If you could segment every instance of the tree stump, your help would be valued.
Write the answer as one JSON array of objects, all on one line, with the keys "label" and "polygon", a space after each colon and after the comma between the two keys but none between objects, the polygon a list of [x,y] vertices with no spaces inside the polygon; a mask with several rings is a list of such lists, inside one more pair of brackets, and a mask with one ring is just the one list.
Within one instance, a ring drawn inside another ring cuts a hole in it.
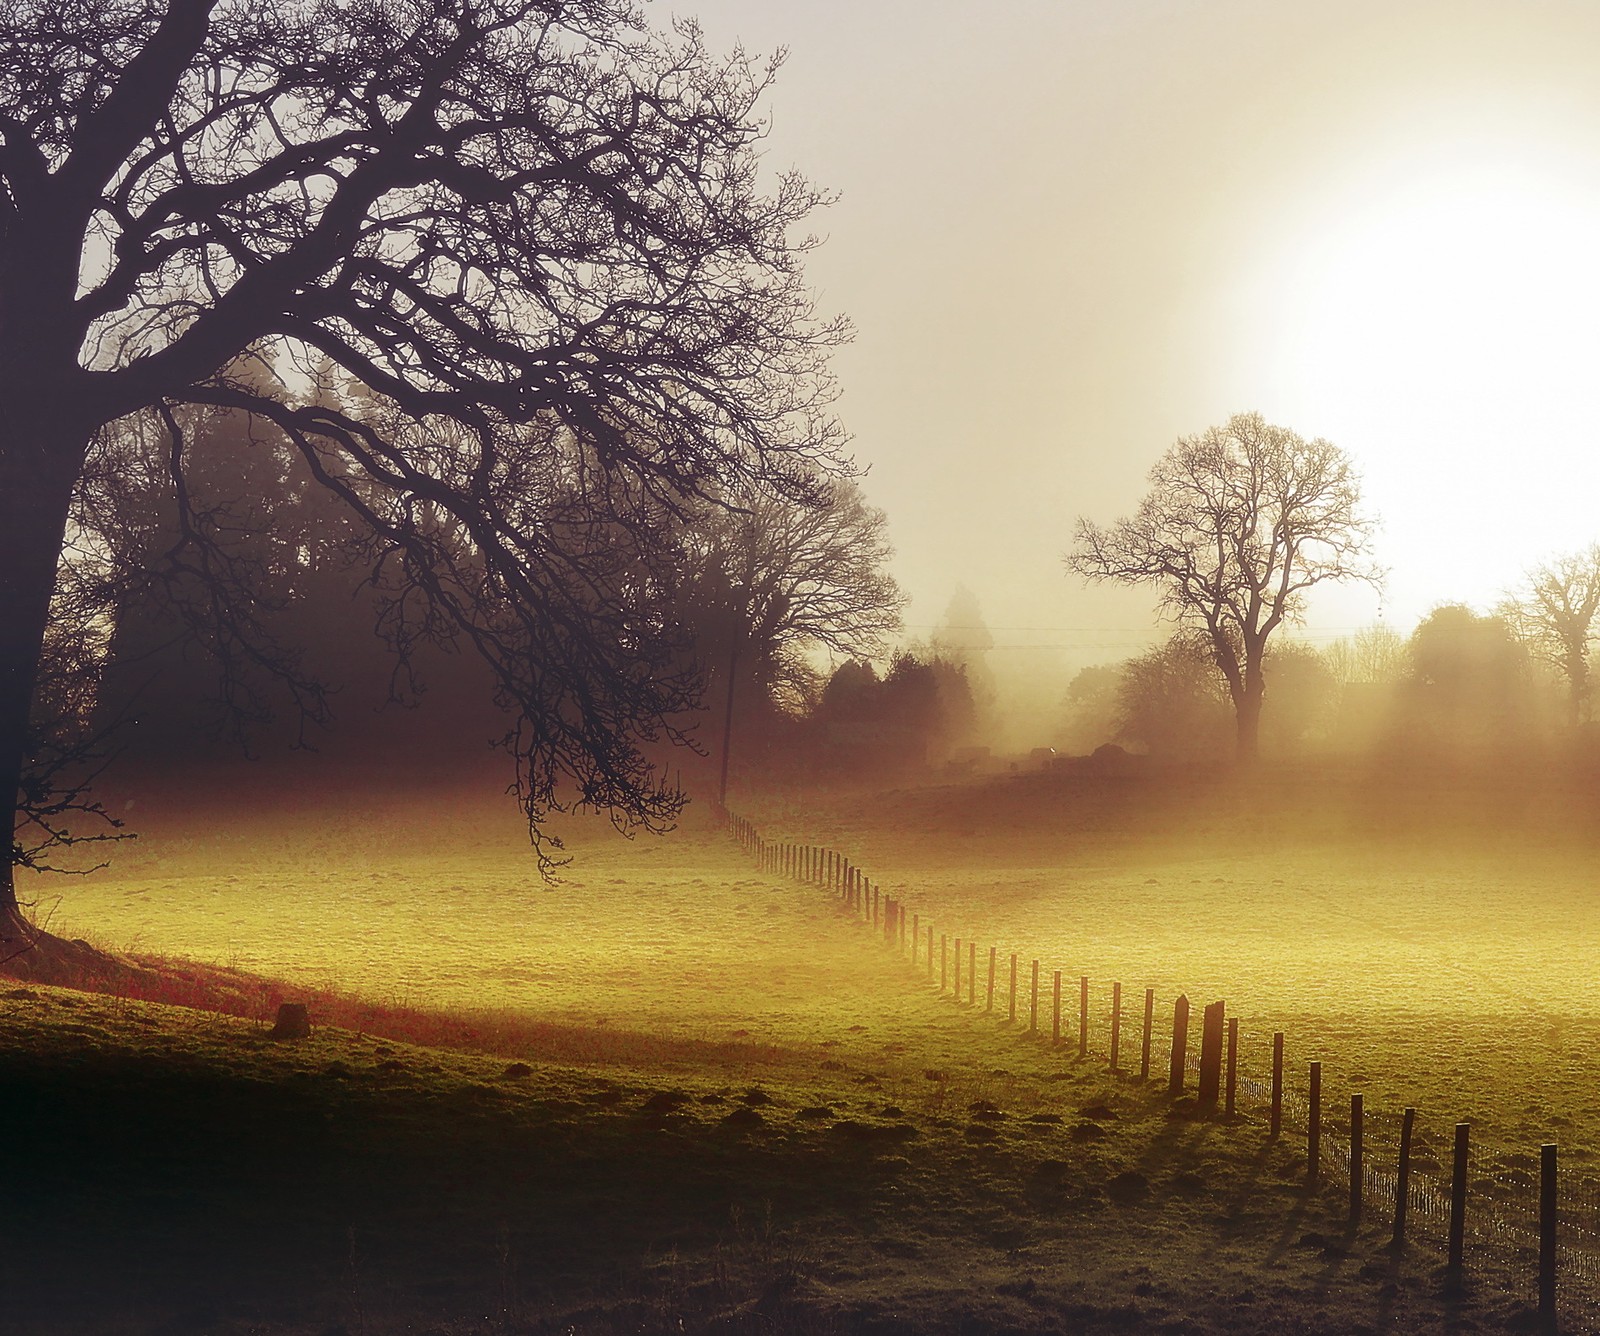
[{"label": "tree stump", "polygon": [[275,1023],[270,1033],[270,1038],[277,1040],[289,1040],[308,1038],[311,1032],[311,1026],[308,1007],[302,1003],[282,1003],[278,1010]]}]

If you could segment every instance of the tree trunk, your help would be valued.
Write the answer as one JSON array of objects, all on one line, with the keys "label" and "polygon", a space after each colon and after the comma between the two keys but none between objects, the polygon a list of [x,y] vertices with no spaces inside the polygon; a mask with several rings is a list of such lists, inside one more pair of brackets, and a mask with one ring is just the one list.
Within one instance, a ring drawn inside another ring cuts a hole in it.
[{"label": "tree trunk", "polygon": [[0,821],[12,840],[0,879],[0,961],[26,947],[27,935],[17,902],[14,874],[15,836],[20,787],[29,759],[29,722],[69,507],[85,454],[88,431],[61,409],[62,400],[38,387],[0,384]]},{"label": "tree trunk", "polygon": [[1589,692],[1587,664],[1582,652],[1568,653],[1566,667],[1569,684],[1569,724],[1574,731],[1585,722],[1587,700]]},{"label": "tree trunk", "polygon": [[1242,690],[1236,701],[1236,759],[1244,766],[1252,766],[1259,758],[1259,738],[1260,720],[1266,685],[1260,650],[1248,653],[1242,676]]}]

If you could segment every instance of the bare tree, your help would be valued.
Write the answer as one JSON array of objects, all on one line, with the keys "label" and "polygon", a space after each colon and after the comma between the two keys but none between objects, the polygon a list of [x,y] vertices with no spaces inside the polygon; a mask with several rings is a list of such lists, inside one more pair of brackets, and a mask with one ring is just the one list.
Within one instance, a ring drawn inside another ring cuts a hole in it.
[{"label": "bare tree", "polygon": [[884,511],[867,504],[857,483],[845,479],[825,486],[818,504],[799,504],[774,496],[755,496],[723,506],[708,505],[684,527],[685,586],[680,599],[702,668],[723,685],[722,792],[724,801],[734,695],[747,688],[779,708],[798,709],[809,703],[818,683],[810,656],[819,652],[846,659],[877,654],[898,627],[905,597],[886,568],[892,554]]},{"label": "bare tree", "polygon": [[1226,684],[1235,715],[1237,755],[1248,763],[1258,755],[1261,708],[1266,691],[1265,654],[1271,636],[1281,625],[1301,619],[1305,592],[1320,583],[1356,580],[1376,582],[1380,574],[1369,558],[1373,522],[1361,513],[1359,480],[1347,454],[1325,439],[1306,440],[1253,414],[1240,414],[1200,435],[1181,438],[1150,470],[1150,490],[1134,515],[1105,528],[1080,518],[1067,568],[1086,579],[1158,586],[1163,609],[1182,625],[1204,631]]},{"label": "bare tree", "polygon": [[[670,670],[675,644],[615,540],[623,530],[648,547],[647,515],[614,502],[635,495],[672,507],[721,486],[804,501],[845,468],[824,360],[845,329],[816,320],[801,276],[802,222],[821,197],[797,174],[759,182],[760,102],[774,65],[709,55],[692,24],[655,36],[627,0],[292,0],[18,0],[0,14],[0,808],[9,831],[22,777],[39,744],[29,719],[69,515],[114,423],[145,412],[162,428],[180,513],[182,560],[226,586],[225,552],[184,498],[185,406],[229,408],[275,428],[371,535],[371,558],[394,588],[394,615],[420,634],[457,638],[482,654],[521,722],[513,738],[520,795],[539,849],[542,814],[575,801],[648,825],[670,820],[680,802],[638,747],[693,698],[693,684]],[[298,400],[229,370],[252,351],[270,373],[332,365],[367,391],[365,409]],[[24,933],[9,865],[0,888],[0,937]],[[575,443],[598,464],[554,480],[550,457]]]},{"label": "bare tree", "polygon": [[1407,672],[1409,665],[1406,639],[1386,623],[1376,623],[1356,631],[1353,637],[1342,638],[1328,645],[1322,654],[1326,667],[1338,685],[1390,685],[1400,680]]},{"label": "bare tree", "polygon": [[1521,588],[1509,598],[1502,611],[1513,629],[1537,656],[1554,666],[1568,684],[1568,720],[1574,728],[1590,718],[1591,682],[1587,655],[1594,640],[1594,620],[1600,608],[1600,543],[1581,551],[1554,557],[1530,570]]}]

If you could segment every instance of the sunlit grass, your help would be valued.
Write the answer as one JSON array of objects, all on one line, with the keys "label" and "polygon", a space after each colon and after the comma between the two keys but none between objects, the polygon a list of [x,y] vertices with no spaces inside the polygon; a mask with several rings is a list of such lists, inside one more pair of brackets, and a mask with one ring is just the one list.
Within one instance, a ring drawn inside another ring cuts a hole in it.
[{"label": "sunlit grass", "polygon": [[[1172,995],[1222,996],[1247,1019],[1247,1070],[1261,1071],[1263,1035],[1287,1029],[1295,1080],[1310,1055],[1326,1062],[1331,1126],[1349,1088],[1366,1089],[1375,1136],[1388,1100],[1421,1104],[1425,1137],[1468,1113],[1518,1149],[1558,1126],[1572,1166],[1595,1119],[1585,1001],[1544,1032],[1532,1020],[1578,972],[1590,929],[1573,847],[1538,861],[1477,842],[1446,857],[1409,839],[1345,842],[1321,827],[1236,847],[1240,813],[1223,798],[1159,808],[1104,801],[1042,781],[753,807],[770,833],[840,847],[947,930],[1068,972],[1065,1047],[948,1000],[840,913],[825,892],[761,875],[716,827],[696,819],[671,840],[624,843],[585,826],[571,830],[577,860],[558,887],[539,884],[511,813],[495,807],[371,798],[360,812],[308,803],[229,822],[176,805],[147,815],[148,842],[109,873],[69,886],[51,926],[210,967],[166,966],[159,1002],[195,1003],[209,989],[231,996],[232,1021],[123,996],[90,1000],[44,990],[0,1004],[0,1051],[10,1088],[48,1092],[13,1107],[12,1134],[72,1170],[28,1256],[50,1277],[48,1244],[76,1228],[91,1253],[154,1221],[148,1305],[182,1305],[172,1285],[202,1262],[228,1300],[277,1325],[338,1315],[346,1327],[482,1311],[465,1330],[518,1327],[492,1304],[513,1291],[516,1323],[584,1313],[575,1330],[672,1331],[685,1314],[735,1330],[841,1331],[898,1312],[913,1330],[1188,1322],[1197,1330],[1276,1331],[1287,1313],[1313,1330],[1381,1320],[1425,1328],[1456,1312],[1497,1323],[1525,1310],[1532,1280],[1502,1259],[1478,1257],[1468,1295],[1444,1296],[1431,1244],[1390,1260],[1384,1220],[1343,1231],[1339,1193],[1307,1199],[1296,1137],[1269,1146],[1262,1126],[1173,1119],[1160,1089],[1105,1070],[1103,1037],[1110,980],[1126,984],[1125,1068],[1134,1066],[1143,985],[1159,988],[1158,1072]],[[319,1030],[307,1045],[272,1045],[264,1032],[279,996],[310,999]],[[1094,978],[1097,1028],[1088,1063],[1075,1060],[1076,977]],[[127,1165],[155,1143],[186,1166],[165,1189]],[[246,1240],[194,1232],[207,1210],[260,1219]],[[278,1163],[301,1199],[260,1187]],[[1411,965],[1461,940],[1435,976]],[[1450,1011],[1460,979],[1478,980],[1475,1003]],[[92,1090],[93,1124],[60,1113]],[[1497,1003],[1522,989],[1527,1016]],[[234,1120],[226,1153],[212,1130]],[[156,1114],[116,1114],[154,1098]]]}]

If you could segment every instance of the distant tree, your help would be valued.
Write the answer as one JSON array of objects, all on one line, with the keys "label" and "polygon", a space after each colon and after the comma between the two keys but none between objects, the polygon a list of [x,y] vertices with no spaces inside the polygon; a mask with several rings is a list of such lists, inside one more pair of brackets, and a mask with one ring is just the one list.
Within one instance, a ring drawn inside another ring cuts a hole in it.
[{"label": "distant tree", "polygon": [[1071,679],[1062,702],[1061,740],[1070,752],[1086,754],[1115,737],[1118,729],[1116,700],[1120,671],[1119,665],[1094,665],[1081,670]]},{"label": "distant tree", "polygon": [[[80,480],[101,466],[111,424],[147,412],[162,429],[175,482],[190,465],[185,408],[227,408],[274,427],[372,538],[375,560],[397,584],[392,606],[416,633],[453,637],[482,655],[515,718],[516,789],[543,857],[542,815],[577,802],[656,827],[683,802],[640,748],[694,702],[694,682],[673,669],[677,638],[637,579],[634,555],[655,516],[618,498],[673,502],[718,488],[804,500],[844,467],[824,359],[845,331],[816,320],[802,280],[803,220],[821,197],[792,172],[761,184],[759,103],[773,70],[743,57],[713,59],[692,24],[659,38],[625,0],[464,0],[449,4],[124,0],[90,4],[19,0],[0,15],[0,618],[0,817],[10,832],[26,771],[45,750],[33,708],[64,542],[72,530]],[[229,371],[249,349],[309,372],[326,358],[371,395],[361,412],[297,401]],[[215,534],[186,511],[179,486],[185,558],[215,577],[227,568]],[[0,937],[28,939],[9,868],[0,884]],[[575,440],[596,467],[557,479],[548,460]]]},{"label": "distant tree", "polygon": [[1487,746],[1502,746],[1525,737],[1535,718],[1529,675],[1529,657],[1503,616],[1480,615],[1459,604],[1438,607],[1420,622],[1409,642],[1411,669],[1406,685],[1404,724],[1434,747],[1450,752]]},{"label": "distant tree", "polygon": [[709,682],[720,684],[724,715],[722,746],[725,772],[734,701],[740,691],[752,695],[745,705],[800,712],[811,702],[819,683],[814,661],[818,654],[855,659],[878,654],[898,627],[905,598],[886,567],[892,555],[884,511],[868,504],[854,480],[822,485],[813,499],[795,500],[761,495],[702,502],[679,522],[682,570],[675,608],[692,640],[696,657]]},{"label": "distant tree", "polygon": [[[715,662],[731,640],[741,649],[746,669],[759,688],[779,705],[799,709],[811,698],[817,676],[812,656],[871,657],[899,627],[905,597],[887,568],[892,555],[885,512],[867,503],[857,482],[845,480],[824,485],[814,499],[798,501],[763,495],[704,505],[691,513],[685,525],[688,573],[688,616],[697,641]],[[695,626],[695,595],[707,586],[726,591],[733,600],[733,625]]]},{"label": "distant tree", "polygon": [[837,753],[841,746],[854,752],[851,765],[882,771],[939,759],[970,734],[974,708],[963,665],[905,650],[897,652],[881,679],[869,662],[851,661],[837,667],[823,688],[808,723],[827,739],[822,748],[824,754]]},{"label": "distant tree", "polygon": [[1556,668],[1567,685],[1569,724],[1574,727],[1590,719],[1592,690],[1588,656],[1595,637],[1594,622],[1600,607],[1600,544],[1584,550],[1555,557],[1531,569],[1521,588],[1510,597],[1503,611],[1509,624],[1535,655]]},{"label": "distant tree", "polygon": [[895,655],[882,684],[883,716],[889,723],[923,740],[926,755],[935,760],[969,737],[974,727],[975,707],[965,665],[944,658],[920,656],[903,650]]},{"label": "distant tree", "polygon": [[854,723],[871,719],[881,708],[881,680],[871,662],[848,659],[831,673],[819,697],[816,713],[825,720]]},{"label": "distant tree", "polygon": [[1321,653],[1304,643],[1281,640],[1269,648],[1266,660],[1265,674],[1274,704],[1264,717],[1263,731],[1272,747],[1281,753],[1305,747],[1308,740],[1324,736],[1330,728],[1338,705],[1340,686]]},{"label": "distant tree", "polygon": [[977,595],[965,585],[958,585],[939,623],[923,646],[918,649],[920,657],[928,661],[943,661],[958,665],[964,670],[973,702],[977,729],[984,732],[992,731],[993,717],[997,708],[997,691],[995,675],[987,657],[996,644],[983,616]]},{"label": "distant tree", "polygon": [[1158,647],[1124,662],[1119,669],[1116,691],[1116,740],[1141,746],[1156,756],[1190,757],[1216,754],[1224,745],[1229,732],[1230,706],[1226,681],[1219,670],[1208,638],[1193,631],[1179,631]]},{"label": "distant tree", "polygon": [[1325,666],[1336,682],[1343,686],[1368,684],[1385,685],[1399,681],[1408,671],[1408,652],[1405,638],[1387,624],[1379,623],[1359,630],[1352,637],[1339,639],[1330,644],[1323,652]]},{"label": "distant tree", "polygon": [[1080,518],[1067,568],[1085,579],[1157,586],[1163,608],[1183,626],[1203,632],[1225,682],[1235,718],[1236,755],[1246,763],[1258,756],[1262,705],[1267,687],[1264,666],[1268,643],[1279,627],[1302,618],[1306,591],[1321,583],[1379,579],[1369,554],[1373,523],[1361,512],[1359,480],[1346,453],[1324,439],[1306,440],[1253,414],[1240,414],[1198,436],[1181,438],[1151,469],[1149,491],[1135,514],[1106,528]]}]

